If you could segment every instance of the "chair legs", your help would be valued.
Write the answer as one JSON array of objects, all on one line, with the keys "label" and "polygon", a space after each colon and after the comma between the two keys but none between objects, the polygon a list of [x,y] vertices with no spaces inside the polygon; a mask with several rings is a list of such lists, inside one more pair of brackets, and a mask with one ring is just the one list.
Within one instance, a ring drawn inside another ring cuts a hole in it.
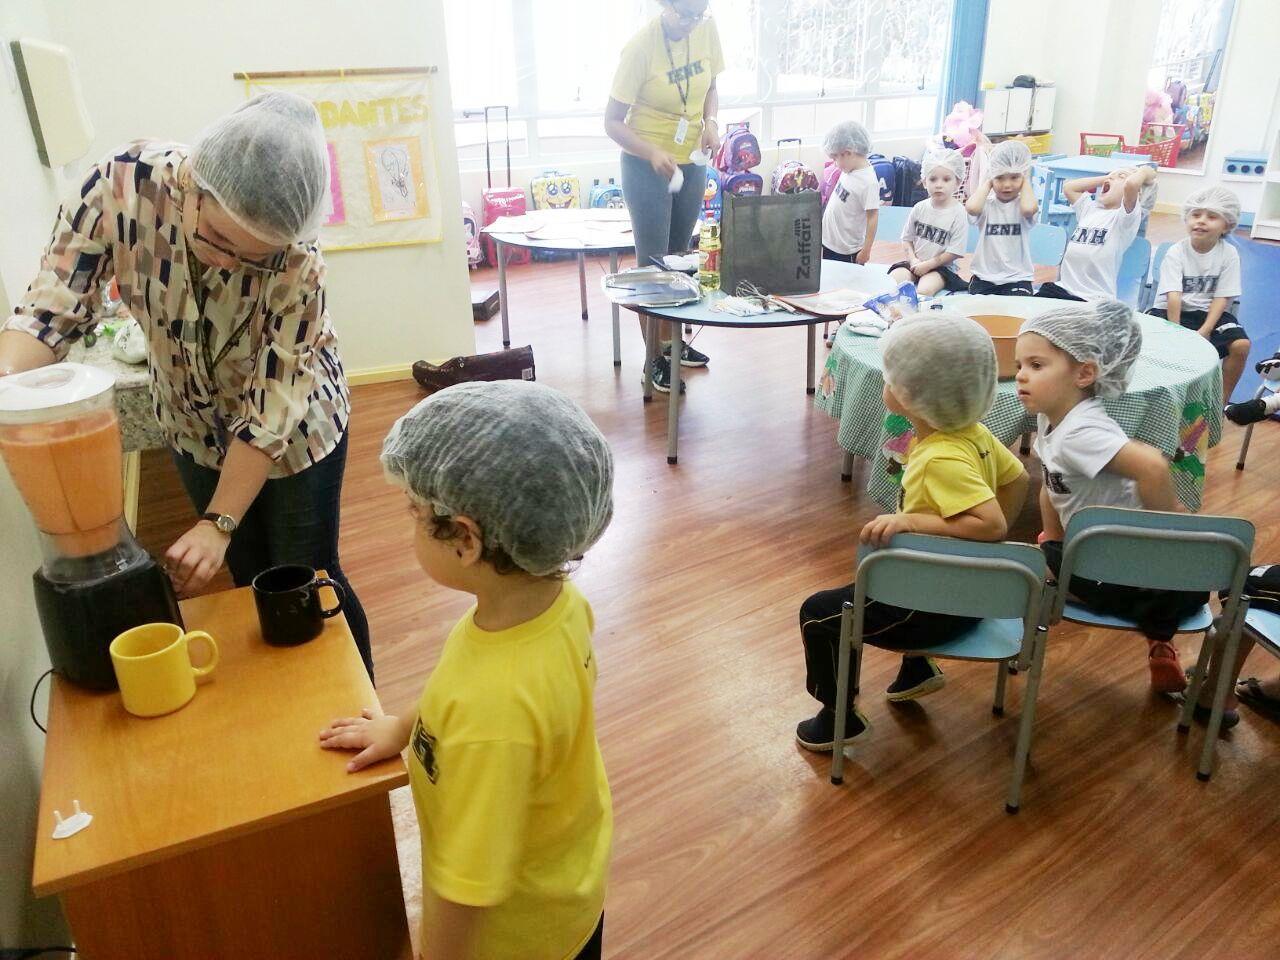
[{"label": "chair legs", "polygon": [[838,659],[837,685],[832,763],[830,778],[833,784],[841,784],[843,779],[845,727],[849,704],[850,688],[850,659],[853,654],[854,690],[858,689],[862,648],[860,641],[853,651],[853,604],[845,602],[842,609]]},{"label": "chair legs", "polygon": [[1188,687],[1178,723],[1179,733],[1188,732],[1209,667],[1211,656],[1217,661],[1217,683],[1197,769],[1197,780],[1207,781],[1211,778],[1214,754],[1227,698],[1233,678],[1233,670],[1243,625],[1243,612],[1235,611],[1231,623],[1226,622],[1225,616],[1219,618],[1207,633]]},{"label": "chair legs", "polygon": [[[1238,457],[1236,465],[1236,470],[1243,471],[1248,450],[1250,443],[1252,434],[1255,424],[1251,423],[1247,425]],[[1266,381],[1259,387],[1254,396],[1255,400],[1261,398],[1263,394],[1268,388]]]},{"label": "chair legs", "polygon": [[997,664],[996,684],[992,710],[994,716],[1003,716],[1004,710],[1006,683],[1007,678],[1012,672],[1012,661],[1005,661]]},{"label": "chair legs", "polygon": [[1025,688],[1012,776],[1005,808],[1008,814],[1018,813],[1021,791],[1029,756],[1039,685],[1041,677],[1048,631],[1041,627],[1036,630],[1030,668]]},{"label": "chair legs", "polygon": [[1213,647],[1216,643],[1217,623],[1206,632],[1187,690],[1184,695],[1184,702],[1181,709],[1178,724],[1179,731],[1184,733],[1188,731],[1191,725],[1194,707],[1198,701],[1201,688],[1204,681]]}]

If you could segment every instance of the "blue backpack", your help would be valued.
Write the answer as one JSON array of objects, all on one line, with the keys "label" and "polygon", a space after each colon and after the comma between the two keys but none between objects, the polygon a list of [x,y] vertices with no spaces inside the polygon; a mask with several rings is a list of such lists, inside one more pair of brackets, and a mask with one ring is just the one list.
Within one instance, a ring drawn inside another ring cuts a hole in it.
[{"label": "blue backpack", "polygon": [[897,179],[897,171],[893,161],[878,153],[868,154],[867,158],[874,169],[875,175],[879,185],[880,197],[882,204],[893,204]]},{"label": "blue backpack", "polygon": [[596,208],[625,209],[626,205],[621,187],[616,184],[614,178],[609,178],[608,183],[601,185],[599,178],[594,181],[589,198],[589,207]]}]

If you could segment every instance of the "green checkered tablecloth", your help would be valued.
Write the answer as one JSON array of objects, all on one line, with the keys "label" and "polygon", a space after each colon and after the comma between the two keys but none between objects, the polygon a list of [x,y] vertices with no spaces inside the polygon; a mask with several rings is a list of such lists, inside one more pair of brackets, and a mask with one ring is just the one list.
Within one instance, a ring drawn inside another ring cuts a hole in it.
[{"label": "green checkered tablecloth", "polygon": [[[1142,314],[1143,346],[1128,393],[1119,398],[1103,400],[1107,411],[1130,437],[1146,442],[1168,455],[1177,499],[1192,511],[1198,510],[1202,500],[1207,450],[1221,439],[1221,367],[1215,350],[1198,333]],[[829,354],[815,394],[815,406],[840,421],[837,442],[847,452],[872,461],[866,489],[873,499],[889,510],[897,506],[901,485],[901,474],[912,432],[907,419],[886,413],[882,398],[881,340],[862,336],[842,328]],[[1012,380],[999,383],[991,412],[982,421],[1002,443],[1011,444],[1022,434],[1034,429],[1035,420],[1024,411]],[[1044,309],[1059,307],[1062,303],[1043,299]]]}]

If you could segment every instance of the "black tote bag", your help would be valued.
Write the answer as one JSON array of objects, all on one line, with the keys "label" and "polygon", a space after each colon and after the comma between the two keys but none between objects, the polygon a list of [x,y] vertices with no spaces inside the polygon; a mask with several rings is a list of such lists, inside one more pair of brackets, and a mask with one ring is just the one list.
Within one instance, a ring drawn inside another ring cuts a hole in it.
[{"label": "black tote bag", "polygon": [[748,281],[762,292],[772,294],[807,294],[819,291],[822,259],[821,198],[817,191],[791,195],[747,196],[725,195],[721,227],[721,289],[731,295],[736,294],[739,282]]}]

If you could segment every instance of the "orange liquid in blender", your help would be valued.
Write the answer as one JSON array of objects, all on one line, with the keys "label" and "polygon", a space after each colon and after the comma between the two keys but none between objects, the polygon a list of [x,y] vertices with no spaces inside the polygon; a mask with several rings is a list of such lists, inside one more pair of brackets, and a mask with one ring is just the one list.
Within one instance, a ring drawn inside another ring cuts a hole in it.
[{"label": "orange liquid in blender", "polygon": [[82,557],[100,553],[115,546],[119,538],[119,523],[123,512],[122,447],[119,423],[114,410],[101,410],[73,420],[59,422],[0,426],[0,452],[17,486],[34,517],[38,528],[50,537],[67,557]]}]

